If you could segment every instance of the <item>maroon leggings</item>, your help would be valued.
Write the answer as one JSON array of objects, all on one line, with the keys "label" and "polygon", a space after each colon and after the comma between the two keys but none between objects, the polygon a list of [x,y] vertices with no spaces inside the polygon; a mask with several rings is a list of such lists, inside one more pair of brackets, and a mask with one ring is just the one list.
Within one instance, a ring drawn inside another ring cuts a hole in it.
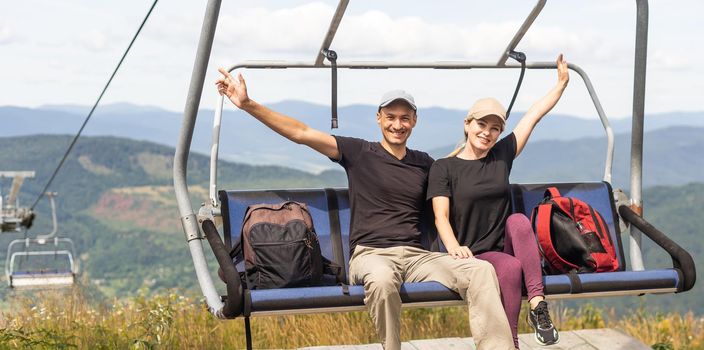
[{"label": "maroon leggings", "polygon": [[512,214],[507,220],[505,227],[505,238],[503,252],[493,251],[482,253],[475,257],[489,262],[494,266],[499,283],[502,303],[508,319],[514,339],[515,347],[519,348],[517,332],[518,320],[520,311],[522,290],[524,284],[526,288],[528,300],[536,296],[544,296],[540,261],[540,257],[536,240],[530,222],[524,214]]}]

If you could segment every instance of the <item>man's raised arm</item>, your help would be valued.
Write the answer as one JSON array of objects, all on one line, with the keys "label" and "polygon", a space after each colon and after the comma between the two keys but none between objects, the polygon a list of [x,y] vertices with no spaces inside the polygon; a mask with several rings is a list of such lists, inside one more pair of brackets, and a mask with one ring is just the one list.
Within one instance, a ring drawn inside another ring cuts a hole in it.
[{"label": "man's raised arm", "polygon": [[235,78],[223,68],[219,68],[219,72],[224,76],[217,80],[216,85],[220,94],[228,97],[237,107],[253,116],[268,127],[279,134],[296,143],[306,145],[319,152],[329,158],[340,160],[340,154],[337,145],[336,139],[331,135],[315,129],[311,128],[303,122],[270,109],[249,98],[245,81],[241,74]]}]

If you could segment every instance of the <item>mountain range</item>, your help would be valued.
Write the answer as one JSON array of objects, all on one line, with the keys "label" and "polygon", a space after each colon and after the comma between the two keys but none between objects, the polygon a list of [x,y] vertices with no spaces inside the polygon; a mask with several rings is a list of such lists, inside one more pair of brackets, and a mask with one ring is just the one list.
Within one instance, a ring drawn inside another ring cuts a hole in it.
[{"label": "mountain range", "polygon": [[[275,164],[314,172],[338,167],[308,148],[285,140],[230,104],[226,103],[222,126],[220,152],[221,159],[250,164]],[[117,136],[174,146],[177,141],[183,115],[154,107],[123,104],[99,106],[84,132],[85,135]],[[605,156],[605,133],[596,115],[593,111],[591,115],[584,113],[586,118],[555,114],[546,116],[531,137],[530,147],[523,156],[531,164],[535,163],[530,150],[566,150],[574,148],[570,143],[540,143],[544,141],[568,141],[583,139],[579,147],[585,151],[594,152],[594,160],[588,163],[590,168],[601,168],[600,172],[587,169],[589,175],[596,174],[601,178]],[[48,105],[37,108],[0,107],[0,137],[40,134],[74,134],[80,126],[89,108],[84,106],[64,105]],[[461,122],[466,111],[436,107],[420,108],[418,123],[409,142],[409,147],[427,151],[437,157],[444,155],[461,137]],[[378,141],[380,135],[375,119],[376,107],[369,105],[351,105],[339,108],[339,128],[332,133]],[[273,109],[297,117],[314,128],[330,131],[330,107],[297,101],[284,101],[269,105]],[[645,130],[649,132],[675,126],[704,128],[704,112],[674,112],[646,115]],[[213,110],[202,109],[197,120],[191,151],[209,153]],[[610,122],[616,135],[617,159],[623,158],[619,155],[630,147],[630,118],[619,118]],[[657,133],[648,133],[645,137],[646,149],[656,143]],[[507,130],[511,130],[521,114],[517,110],[509,120]],[[545,153],[536,153],[535,157],[545,157]],[[646,164],[651,153],[646,152]],[[568,158],[576,158],[573,153]],[[585,148],[586,142],[592,145]],[[585,156],[580,153],[577,158]]]}]

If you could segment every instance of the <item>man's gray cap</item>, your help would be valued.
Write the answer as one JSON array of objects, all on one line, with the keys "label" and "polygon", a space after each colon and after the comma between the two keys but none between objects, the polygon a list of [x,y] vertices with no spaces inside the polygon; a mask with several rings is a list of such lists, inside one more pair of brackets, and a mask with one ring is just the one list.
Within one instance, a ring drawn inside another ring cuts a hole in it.
[{"label": "man's gray cap", "polygon": [[385,93],[382,97],[378,108],[382,108],[387,106],[393,102],[397,100],[403,100],[411,106],[413,110],[417,110],[413,96],[407,92],[403,90],[392,90]]}]

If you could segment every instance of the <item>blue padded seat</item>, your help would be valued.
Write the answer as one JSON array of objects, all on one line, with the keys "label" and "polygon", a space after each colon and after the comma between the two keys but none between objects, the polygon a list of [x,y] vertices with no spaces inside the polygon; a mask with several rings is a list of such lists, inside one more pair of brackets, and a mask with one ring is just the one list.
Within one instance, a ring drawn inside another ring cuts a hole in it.
[{"label": "blue padded seat", "polygon": [[[329,259],[335,261],[335,248],[346,269],[349,258],[348,242],[350,215],[348,193],[345,189],[307,189],[267,190],[220,191],[219,195],[222,206],[225,244],[229,248],[239,239],[240,229],[245,211],[248,205],[260,203],[276,203],[289,200],[303,202],[308,205],[321,245],[321,252]],[[668,268],[655,270],[544,276],[545,294],[557,298],[581,295],[591,296],[680,291],[682,287],[680,270]],[[362,309],[364,296],[363,286],[350,286],[348,295],[343,294],[341,286],[328,286],[247,291],[245,295],[245,315],[295,312],[330,311],[337,308]],[[542,199],[546,188],[556,186],[562,195],[578,198],[588,203],[601,213],[608,226],[615,247],[621,270],[625,270],[625,261],[610,184],[603,182],[587,183],[523,184],[511,184],[512,210],[530,216],[533,207]],[[401,288],[401,297],[404,305],[445,305],[462,302],[460,296],[437,282],[404,283]],[[330,207],[332,199],[336,203],[339,226],[340,244],[336,247],[330,233],[337,229],[331,223]],[[425,248],[438,247],[436,235],[432,231],[424,237]]]},{"label": "blue padded seat", "polygon": [[34,275],[38,276],[47,275],[68,275],[73,274],[73,272],[69,270],[47,269],[46,270],[26,271],[14,271],[12,272],[11,276],[20,275]]},{"label": "blue padded seat", "polygon": [[[342,287],[338,286],[281,289],[265,290],[254,290],[250,292],[251,312],[266,313],[280,311],[304,310],[309,309],[331,309],[345,307],[358,309],[364,305],[364,288],[360,285],[349,286],[349,295],[343,294]],[[434,303],[446,301],[461,301],[460,296],[437,282],[422,282],[418,283],[404,283],[401,287],[400,293],[402,302],[406,304],[419,303]]]}]

